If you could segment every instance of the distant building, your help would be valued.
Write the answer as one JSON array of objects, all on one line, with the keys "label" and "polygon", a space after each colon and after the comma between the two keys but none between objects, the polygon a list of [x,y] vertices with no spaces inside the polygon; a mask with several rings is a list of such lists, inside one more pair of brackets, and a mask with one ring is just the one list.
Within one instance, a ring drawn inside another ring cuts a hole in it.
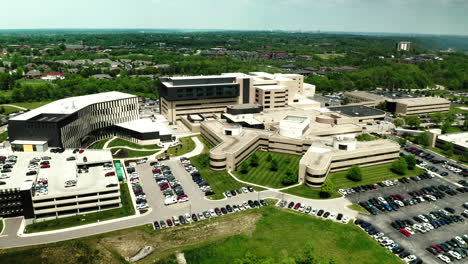
[{"label": "distant building", "polygon": [[411,42],[399,42],[397,45],[397,51],[410,51],[411,46]]},{"label": "distant building", "polygon": [[42,80],[51,81],[60,79],[61,80],[65,79],[65,75],[63,73],[59,72],[53,72],[49,73],[43,74],[41,78]]}]

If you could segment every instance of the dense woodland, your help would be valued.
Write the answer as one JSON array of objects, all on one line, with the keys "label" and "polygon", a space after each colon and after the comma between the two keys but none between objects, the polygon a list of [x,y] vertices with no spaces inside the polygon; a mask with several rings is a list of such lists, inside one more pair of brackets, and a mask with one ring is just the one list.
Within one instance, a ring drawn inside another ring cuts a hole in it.
[{"label": "dense woodland", "polygon": [[[285,71],[279,66],[293,63],[297,69],[328,67],[349,66],[357,68],[357,72],[329,72],[326,76],[312,75],[306,78],[306,82],[316,84],[318,93],[329,93],[354,90],[370,90],[381,87],[393,90],[433,87],[437,84],[452,90],[468,90],[468,55],[461,52],[442,53],[439,51],[449,48],[459,51],[468,46],[468,37],[436,36],[370,36],[309,33],[262,32],[179,32],[95,31],[22,31],[18,32],[0,31],[0,51],[5,48],[7,55],[1,58],[0,65],[6,72],[0,72],[0,103],[45,100],[112,90],[124,91],[149,96],[157,97],[157,77],[165,75],[206,75],[227,72],[244,72],[257,71],[278,72]],[[80,67],[78,73],[70,74],[54,61],[59,60],[96,59],[106,58],[117,61],[124,59],[149,61],[159,64],[169,64],[169,67],[159,69],[152,67],[133,69],[112,69],[94,66]],[[50,83],[40,82],[29,82],[24,79],[24,73],[31,69],[25,66],[32,63],[39,65],[47,65],[50,71],[62,71],[66,73],[66,80],[58,80]],[[215,47],[222,47],[229,51],[241,51],[249,54],[261,51],[281,51],[289,54],[287,59],[269,59],[237,53],[229,56],[210,57],[198,55],[200,50],[207,50]],[[416,64],[398,63],[395,59],[424,54],[436,54],[443,59],[426,61]],[[395,48],[396,42],[405,40],[412,41],[412,50],[408,52],[397,52]],[[100,46],[99,51],[94,48],[87,50],[67,50],[66,45],[78,43],[91,47]],[[110,80],[99,80],[89,77],[95,74],[108,74],[114,78]],[[312,56],[312,60],[295,60],[300,55]],[[20,49],[8,45],[29,45],[32,49]],[[134,75],[153,75],[155,79],[138,77]],[[321,54],[332,55],[328,57],[320,56]],[[329,43],[334,45],[319,45],[323,43]],[[6,65],[5,60],[12,64]]]}]

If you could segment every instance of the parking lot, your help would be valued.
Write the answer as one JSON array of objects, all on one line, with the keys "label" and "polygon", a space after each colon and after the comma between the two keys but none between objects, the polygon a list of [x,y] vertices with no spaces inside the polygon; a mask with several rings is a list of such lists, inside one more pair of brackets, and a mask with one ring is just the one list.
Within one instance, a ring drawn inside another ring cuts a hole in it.
[{"label": "parking lot", "polygon": [[[463,203],[467,202],[468,194],[459,192],[455,196],[447,195],[443,198],[435,201],[427,201],[413,205],[401,207],[398,211],[384,212],[378,211],[378,215],[363,215],[359,216],[362,220],[372,223],[374,227],[382,232],[401,246],[410,253],[415,255],[420,258],[426,263],[442,263],[433,255],[424,249],[431,244],[437,244],[443,242],[456,236],[460,236],[468,233],[467,221],[461,222],[455,222],[449,225],[445,225],[424,233],[417,232],[413,235],[409,237],[405,236],[391,226],[391,222],[398,220],[408,219],[414,222],[413,217],[422,214],[428,214],[433,211],[437,211],[449,207],[455,209],[455,214],[458,215],[463,212]],[[437,177],[431,179],[427,179],[416,182],[412,181],[405,184],[400,183],[394,186],[376,189],[354,194],[347,196],[353,203],[357,203],[379,197],[387,197],[392,194],[398,194],[406,198],[410,198],[409,192],[420,190],[422,188],[434,185],[448,185],[455,189],[455,185],[450,185],[446,180]],[[463,264],[463,260],[457,262]]]}]

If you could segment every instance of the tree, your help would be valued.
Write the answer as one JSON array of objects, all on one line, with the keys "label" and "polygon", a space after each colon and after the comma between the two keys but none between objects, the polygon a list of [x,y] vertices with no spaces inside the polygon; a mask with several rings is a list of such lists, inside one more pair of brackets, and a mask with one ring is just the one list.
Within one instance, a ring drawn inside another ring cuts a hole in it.
[{"label": "tree", "polygon": [[445,142],[443,146],[442,147],[444,154],[448,156],[449,157],[451,157],[453,155],[454,149],[454,144],[451,142]]},{"label": "tree", "polygon": [[350,99],[347,97],[346,97],[342,100],[342,104],[345,105],[349,104],[350,103]]},{"label": "tree", "polygon": [[266,160],[269,162],[271,162],[273,158],[272,157],[271,153],[270,152],[267,156]]},{"label": "tree", "polygon": [[403,156],[407,164],[408,169],[413,171],[416,166],[416,159],[414,155],[407,155]]},{"label": "tree", "polygon": [[330,197],[332,192],[333,192],[334,188],[333,184],[330,180],[326,180],[322,185],[320,190],[319,195],[322,198],[326,198]]},{"label": "tree", "polygon": [[460,157],[460,161],[468,163],[468,152],[463,152]]},{"label": "tree", "polygon": [[408,167],[408,166],[405,159],[402,157],[400,157],[400,158],[394,161],[391,165],[391,170],[395,173],[400,175],[404,175],[407,173]]},{"label": "tree", "polygon": [[399,138],[398,141],[398,143],[402,146],[406,145],[407,141],[405,138]]},{"label": "tree", "polygon": [[465,114],[464,117],[464,121],[463,123],[462,128],[464,131],[468,131],[468,114]]},{"label": "tree", "polygon": [[270,170],[273,171],[277,171],[278,169],[278,163],[276,159],[272,159],[271,163],[270,164]]},{"label": "tree", "polygon": [[443,121],[444,117],[445,116],[441,113],[435,113],[431,115],[431,119],[435,124],[439,124]]},{"label": "tree", "polygon": [[408,126],[416,128],[420,126],[421,122],[419,117],[417,116],[406,116],[404,119],[405,122]]},{"label": "tree", "polygon": [[348,171],[347,170],[346,177],[349,179],[355,182],[358,182],[362,180],[362,173],[361,168],[357,165],[352,165]]},{"label": "tree", "polygon": [[399,119],[395,119],[394,118],[393,123],[396,127],[401,127],[405,124],[404,123],[403,119],[397,118]]},{"label": "tree", "polygon": [[444,134],[448,133],[448,132],[452,125],[452,124],[453,123],[448,120],[444,121],[444,122],[441,127],[441,132]]},{"label": "tree", "polygon": [[243,174],[247,174],[249,169],[247,164],[244,162],[243,162],[240,168],[240,172]]},{"label": "tree", "polygon": [[5,112],[5,108],[6,107],[2,106],[0,108],[0,114],[4,114],[6,111]]},{"label": "tree", "polygon": [[253,167],[257,167],[259,164],[259,159],[257,154],[255,152],[251,157],[250,162],[250,166]]},{"label": "tree", "polygon": [[429,146],[429,136],[427,132],[424,132],[420,134],[415,138],[416,143],[423,146]]},{"label": "tree", "polygon": [[287,185],[285,186],[291,185],[297,182],[297,175],[295,175],[293,170],[290,167],[286,172],[281,181],[283,185]]}]

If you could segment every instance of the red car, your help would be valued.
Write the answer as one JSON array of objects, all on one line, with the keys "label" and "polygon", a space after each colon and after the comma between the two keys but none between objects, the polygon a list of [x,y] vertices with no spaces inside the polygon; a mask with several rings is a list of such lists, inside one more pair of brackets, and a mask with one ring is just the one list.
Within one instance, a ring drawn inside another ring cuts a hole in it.
[{"label": "red car", "polygon": [[294,205],[294,210],[298,210],[301,205],[301,203],[296,203],[295,207]]},{"label": "red car", "polygon": [[43,164],[45,165],[41,165],[40,168],[50,168],[50,165],[48,164]]},{"label": "red car", "polygon": [[85,150],[81,149],[78,151],[80,154],[84,152],[84,151]]},{"label": "red car", "polygon": [[428,246],[434,249],[439,253],[441,253],[443,250],[438,246],[432,245]]},{"label": "red car", "polygon": [[152,172],[155,173],[161,173],[161,170],[159,169],[153,169]]},{"label": "red car", "polygon": [[168,226],[171,227],[173,226],[173,223],[171,219],[167,219],[166,221]]},{"label": "red car", "polygon": [[214,210],[217,215],[220,216],[222,215],[222,213],[220,209],[219,208],[215,208]]},{"label": "red car", "polygon": [[114,176],[115,174],[115,172],[111,171],[113,172],[108,172],[104,175],[107,176]]},{"label": "red car", "polygon": [[399,231],[407,237],[410,237],[411,235],[408,231],[404,229],[400,229]]}]

